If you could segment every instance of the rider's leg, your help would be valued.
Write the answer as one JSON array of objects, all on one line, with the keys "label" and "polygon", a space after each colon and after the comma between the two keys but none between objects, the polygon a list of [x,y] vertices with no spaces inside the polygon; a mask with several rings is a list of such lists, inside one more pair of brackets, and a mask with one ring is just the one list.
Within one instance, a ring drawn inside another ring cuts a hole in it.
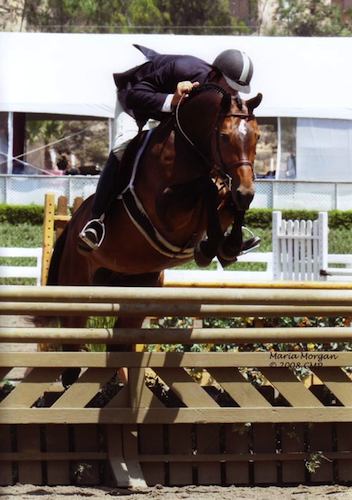
[{"label": "rider's leg", "polygon": [[100,176],[93,202],[91,214],[91,218],[79,234],[80,239],[88,246],[83,248],[86,250],[93,250],[100,246],[105,234],[105,229],[104,222],[105,215],[113,201],[118,196],[117,189],[117,183],[120,167],[120,161],[112,151],[111,151],[105,166]]},{"label": "rider's leg", "polygon": [[[83,250],[88,251],[94,250],[100,246],[105,236],[105,228],[104,219],[113,201],[121,194],[118,189],[118,179],[120,167],[120,163],[125,150],[130,141],[138,134],[138,127],[134,119],[125,112],[120,111],[114,124],[116,132],[112,150],[99,180],[93,203],[92,212],[92,218],[85,226],[79,234],[80,239],[86,244],[79,247]],[[150,119],[143,129],[146,130],[156,127],[158,123]]]},{"label": "rider's leg", "polygon": [[128,144],[135,136],[138,132],[138,127],[134,119],[124,112],[119,112],[114,125],[115,125],[116,134],[113,143],[113,147],[99,180],[94,198],[92,210],[92,217],[84,227],[78,236],[86,245],[80,245],[81,249],[88,251],[94,250],[100,246],[105,236],[105,228],[104,219],[114,199],[116,199],[120,193],[117,186],[121,160],[124,152]]}]

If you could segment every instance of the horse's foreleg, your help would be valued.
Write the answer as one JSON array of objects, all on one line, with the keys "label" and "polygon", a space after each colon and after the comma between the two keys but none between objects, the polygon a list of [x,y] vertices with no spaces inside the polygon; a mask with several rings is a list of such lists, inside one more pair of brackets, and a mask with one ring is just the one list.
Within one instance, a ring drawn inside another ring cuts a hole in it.
[{"label": "horse's foreleg", "polygon": [[[78,367],[74,367],[72,368],[67,368],[62,372],[61,379],[63,386],[66,388],[74,383],[78,378],[82,369]],[[60,322],[61,327],[66,328],[80,328],[85,326],[86,322],[86,318],[82,317],[73,317],[69,318],[62,318]],[[74,343],[70,344],[63,344],[62,348],[64,352],[73,351],[79,351],[81,347],[81,344]]]},{"label": "horse's foreleg", "polygon": [[230,232],[220,244],[218,250],[218,258],[223,267],[224,267],[232,263],[236,262],[238,256],[241,251],[243,243],[242,227],[244,221],[245,211],[238,211],[236,210],[233,224]]},{"label": "horse's foreleg", "polygon": [[201,241],[195,249],[194,257],[198,266],[203,267],[208,266],[216,255],[219,246],[223,239],[223,232],[220,224],[218,210],[219,199],[218,196],[218,189],[214,182],[210,180],[206,187],[204,195],[206,209],[207,211],[207,239]]}]

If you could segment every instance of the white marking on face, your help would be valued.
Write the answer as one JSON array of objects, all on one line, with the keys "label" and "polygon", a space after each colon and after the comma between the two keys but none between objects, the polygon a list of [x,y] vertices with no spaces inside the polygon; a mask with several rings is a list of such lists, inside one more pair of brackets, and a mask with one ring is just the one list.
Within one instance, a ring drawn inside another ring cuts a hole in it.
[{"label": "white marking on face", "polygon": [[247,133],[246,121],[243,119],[242,119],[239,125],[239,128],[238,129],[241,135],[242,134],[244,137]]}]

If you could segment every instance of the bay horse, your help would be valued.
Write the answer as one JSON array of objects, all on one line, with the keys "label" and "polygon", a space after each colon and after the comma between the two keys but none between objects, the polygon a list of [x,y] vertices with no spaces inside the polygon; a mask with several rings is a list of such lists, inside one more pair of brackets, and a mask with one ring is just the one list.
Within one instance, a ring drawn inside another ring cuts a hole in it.
[{"label": "bay horse", "polygon": [[[121,166],[124,187],[122,195],[113,203],[105,220],[106,234],[101,246],[93,252],[82,252],[78,246],[78,235],[91,215],[92,197],[88,198],[75,213],[55,245],[48,276],[48,285],[145,286],[162,286],[164,270],[195,258],[200,265],[207,265],[216,254],[224,262],[234,261],[241,249],[243,217],[253,198],[255,189],[253,167],[259,130],[253,111],[261,102],[261,94],[244,102],[224,81],[221,85],[206,84],[194,90],[185,98],[172,117],[162,122],[152,131],[140,134],[130,143],[124,155]],[[118,317],[115,327],[140,327],[144,318]],[[61,318],[61,326],[84,326],[87,317]],[[70,385],[79,375],[71,370],[63,375],[63,385]],[[232,229],[225,239],[224,232],[232,225]],[[65,349],[72,350],[75,346],[65,346]],[[108,346],[110,351],[118,346]]]}]

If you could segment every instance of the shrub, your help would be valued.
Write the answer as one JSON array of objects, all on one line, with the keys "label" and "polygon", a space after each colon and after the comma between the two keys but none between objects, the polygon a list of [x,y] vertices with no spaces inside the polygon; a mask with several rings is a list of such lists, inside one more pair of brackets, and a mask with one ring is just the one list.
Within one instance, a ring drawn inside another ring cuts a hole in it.
[{"label": "shrub", "polygon": [[[272,209],[259,209],[253,208],[246,213],[245,222],[249,227],[256,227],[264,229],[271,229],[272,225]],[[352,229],[352,210],[343,211],[339,210],[333,210],[328,212],[329,228],[332,229]],[[313,220],[318,218],[318,211],[310,210],[281,210],[283,219],[292,219],[305,220],[309,219]]]},{"label": "shrub", "polygon": [[[33,225],[43,225],[44,209],[42,206],[34,205],[12,205],[0,204],[0,223],[18,224],[25,223]],[[253,208],[246,213],[245,220],[245,224],[252,228],[259,228],[267,230],[271,230],[272,224],[272,209],[261,209]],[[352,229],[352,210],[345,211],[335,210],[329,211],[329,225],[330,229]],[[310,219],[315,220],[318,216],[318,211],[308,210],[282,210],[282,215],[284,219]]]},{"label": "shrub", "polygon": [[18,224],[27,223],[33,225],[43,225],[44,209],[42,206],[34,205],[12,205],[0,204],[0,223]]}]

